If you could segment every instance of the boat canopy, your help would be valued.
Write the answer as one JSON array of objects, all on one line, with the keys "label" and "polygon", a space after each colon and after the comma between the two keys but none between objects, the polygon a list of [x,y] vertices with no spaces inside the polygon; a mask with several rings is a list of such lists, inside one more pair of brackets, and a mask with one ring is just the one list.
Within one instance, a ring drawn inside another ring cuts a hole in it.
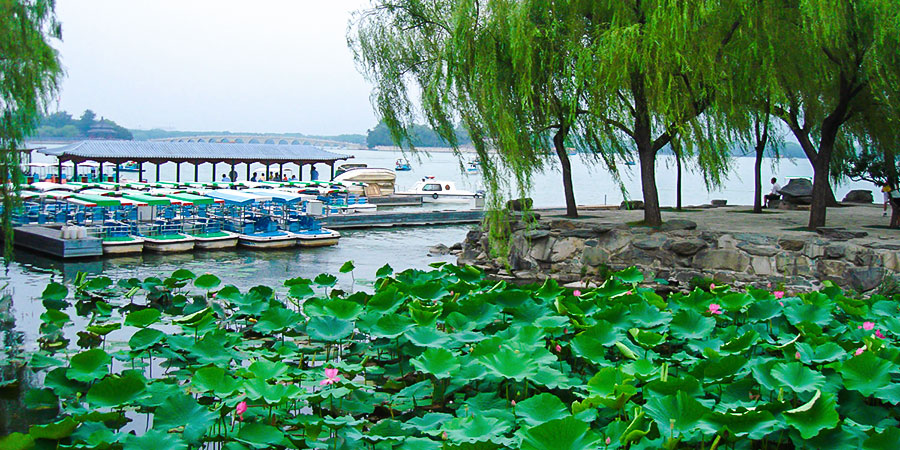
[{"label": "boat canopy", "polygon": [[90,194],[76,193],[71,197],[66,200],[68,200],[73,198],[79,200],[93,204],[93,206],[102,207],[120,206],[121,202],[117,199],[112,197],[107,197],[98,195]]},{"label": "boat canopy", "polygon": [[49,182],[35,182],[27,186],[31,189],[40,191],[63,190],[73,191],[77,190],[77,187],[64,184],[55,183]]},{"label": "boat canopy", "polygon": [[269,197],[276,203],[293,204],[303,200],[303,197],[297,194],[291,193],[276,189],[248,189],[240,192],[242,192]]},{"label": "boat canopy", "polygon": [[190,203],[194,205],[209,205],[215,203],[214,199],[210,197],[197,195],[186,193],[168,193],[166,197],[183,202]]},{"label": "boat canopy", "polygon": [[123,197],[145,203],[151,206],[164,206],[172,204],[169,198],[154,196],[143,193],[138,193],[131,192],[123,194]]},{"label": "boat canopy", "polygon": [[240,191],[222,189],[220,190],[211,190],[204,193],[205,196],[222,200],[227,204],[244,206],[248,206],[257,202],[267,201],[271,199],[266,197],[250,194],[240,192]]}]

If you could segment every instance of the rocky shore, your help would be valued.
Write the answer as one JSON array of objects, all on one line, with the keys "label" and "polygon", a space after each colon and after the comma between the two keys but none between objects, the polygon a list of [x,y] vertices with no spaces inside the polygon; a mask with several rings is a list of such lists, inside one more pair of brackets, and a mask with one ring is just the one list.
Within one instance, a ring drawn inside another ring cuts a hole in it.
[{"label": "rocky shore", "polygon": [[[761,287],[783,285],[791,291],[807,291],[819,288],[824,280],[830,280],[843,287],[861,291],[870,291],[879,287],[884,279],[900,272],[900,242],[883,233],[878,237],[856,228],[825,228],[816,233],[780,229],[785,220],[769,220],[768,228],[746,224],[729,226],[730,222],[764,220],[747,214],[737,214],[726,207],[696,215],[699,220],[669,217],[660,229],[628,225],[627,220],[636,216],[619,212],[605,212],[593,217],[571,220],[543,213],[544,218],[524,220],[521,213],[511,216],[512,233],[508,258],[504,260],[492,258],[487,233],[477,229],[470,232],[462,246],[459,262],[478,266],[497,278],[521,282],[539,281],[549,277],[574,287],[597,282],[605,272],[635,265],[643,271],[647,280],[653,280],[672,289],[688,289],[692,280],[711,279],[723,283]],[[618,221],[607,220],[618,217]]]}]

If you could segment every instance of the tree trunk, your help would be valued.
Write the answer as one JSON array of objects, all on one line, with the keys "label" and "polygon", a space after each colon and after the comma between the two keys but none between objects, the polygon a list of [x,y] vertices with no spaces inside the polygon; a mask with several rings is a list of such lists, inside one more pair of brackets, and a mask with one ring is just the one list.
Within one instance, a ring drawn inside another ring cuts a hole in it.
[{"label": "tree trunk", "polygon": [[[807,158],[815,170],[816,165],[816,161],[818,158],[818,152],[816,152],[815,147],[809,136],[809,131],[806,129],[798,129],[788,121],[784,121],[788,124],[794,135],[797,139]],[[830,184],[826,184],[825,201],[828,206],[834,206],[838,204],[831,187]]]},{"label": "tree trunk", "polygon": [[755,151],[756,151],[754,171],[755,173],[755,194],[753,211],[756,213],[762,213],[762,190],[761,167],[764,155],[765,148],[767,141],[767,133],[757,140]]},{"label": "tree trunk", "polygon": [[829,117],[823,122],[822,133],[822,138],[817,156],[813,162],[814,175],[813,180],[812,202],[810,208],[808,227],[811,231],[826,225],[827,206],[832,206],[834,199],[829,180],[831,158],[833,153],[838,127]]},{"label": "tree trunk", "polygon": [[562,170],[563,183],[566,205],[566,216],[573,218],[578,217],[578,213],[574,195],[572,178],[571,165],[565,146],[565,140],[570,128],[566,125],[562,125],[553,138],[555,149],[560,161]]},{"label": "tree trunk", "polygon": [[676,210],[681,212],[682,208],[682,174],[681,153],[680,149],[675,151],[677,172],[676,183]]},{"label": "tree trunk", "polygon": [[662,225],[657,188],[655,180],[655,160],[658,149],[654,148],[651,136],[652,131],[648,104],[644,87],[644,77],[639,73],[631,73],[631,89],[634,102],[634,115],[635,123],[633,129],[633,138],[638,152],[641,175],[641,179],[644,207],[644,224],[648,226],[657,227]]}]

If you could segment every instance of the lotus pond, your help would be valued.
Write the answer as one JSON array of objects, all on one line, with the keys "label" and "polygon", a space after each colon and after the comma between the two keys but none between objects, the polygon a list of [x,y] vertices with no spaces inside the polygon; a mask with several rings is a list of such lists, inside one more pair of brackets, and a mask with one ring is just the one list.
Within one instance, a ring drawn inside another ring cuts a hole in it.
[{"label": "lotus pond", "polygon": [[[663,296],[640,286],[644,276],[635,268],[616,273],[596,288],[572,291],[549,281],[541,285],[519,286],[493,281],[475,268],[438,263],[430,271],[379,269],[372,293],[337,290],[334,275],[285,280],[283,287],[258,286],[243,292],[212,275],[179,270],[165,278],[125,279],[80,276],[68,285],[50,283],[43,292],[39,350],[21,358],[42,384],[24,395],[27,408],[46,412],[52,420],[0,439],[0,449],[243,449],[276,448],[363,449],[690,449],[900,448],[900,348],[900,310],[897,298],[855,296],[830,285],[818,292],[799,295],[716,286]],[[352,274],[352,262],[340,270]]]}]

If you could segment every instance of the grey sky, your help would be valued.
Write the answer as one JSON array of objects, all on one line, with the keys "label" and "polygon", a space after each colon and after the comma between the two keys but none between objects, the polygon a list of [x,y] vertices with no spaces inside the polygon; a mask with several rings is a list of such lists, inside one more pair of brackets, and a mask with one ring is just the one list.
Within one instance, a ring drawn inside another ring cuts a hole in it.
[{"label": "grey sky", "polygon": [[183,130],[268,132],[300,132],[308,134],[362,133],[376,124],[369,100],[370,86],[357,71],[346,43],[346,31],[352,12],[368,5],[368,0],[273,0],[251,1],[220,0],[58,0],[56,12],[63,25],[63,41],[59,46],[66,74],[59,100],[59,108],[78,116],[88,108],[129,128],[173,128]]}]

